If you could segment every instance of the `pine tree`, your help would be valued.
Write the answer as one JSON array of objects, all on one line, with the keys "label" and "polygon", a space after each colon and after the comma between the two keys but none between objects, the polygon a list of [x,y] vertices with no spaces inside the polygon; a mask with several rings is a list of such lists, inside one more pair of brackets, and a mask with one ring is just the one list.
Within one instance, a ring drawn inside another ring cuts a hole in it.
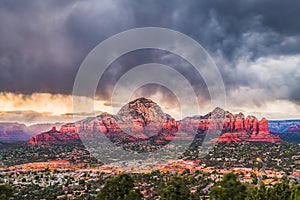
[{"label": "pine tree", "polygon": [[246,186],[241,183],[236,175],[232,173],[228,173],[223,176],[222,181],[220,181],[218,185],[214,186],[211,190],[211,194],[210,198],[213,200],[243,200],[246,198],[247,194],[247,190]]},{"label": "pine tree", "polygon": [[132,177],[127,174],[121,174],[117,176],[106,181],[103,188],[99,193],[97,197],[97,199],[102,200],[116,200],[118,199],[123,200],[126,194],[127,195],[132,190],[134,186],[134,182],[132,178]]},{"label": "pine tree", "polygon": [[291,190],[291,194],[289,200],[300,200],[300,185],[298,184],[299,185],[294,185]]},{"label": "pine tree", "polygon": [[291,194],[291,191],[289,186],[288,183],[284,182],[280,183],[277,183],[272,187],[268,189],[267,193],[268,199],[277,200],[288,200]]},{"label": "pine tree", "polygon": [[169,181],[167,183],[164,188],[160,191],[161,200],[175,200],[173,199],[180,200],[186,200],[190,198],[190,191],[188,187],[186,185],[186,180],[179,176],[175,176]]},{"label": "pine tree", "polygon": [[250,189],[249,196],[248,195],[247,200],[269,200],[267,193],[267,191],[265,186],[262,182],[259,187],[255,187]]},{"label": "pine tree", "polygon": [[13,195],[13,190],[10,186],[6,184],[2,184],[1,186],[0,184],[0,200],[6,200],[10,199]]}]

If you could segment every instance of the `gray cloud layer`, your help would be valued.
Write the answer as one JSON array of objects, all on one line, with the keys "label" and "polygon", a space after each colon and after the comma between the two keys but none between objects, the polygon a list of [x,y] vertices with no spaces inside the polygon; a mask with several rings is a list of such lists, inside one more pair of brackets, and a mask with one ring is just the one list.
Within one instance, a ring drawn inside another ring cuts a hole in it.
[{"label": "gray cloud layer", "polygon": [[[230,0],[200,1],[196,0],[186,1],[177,0],[171,1],[102,1],[93,0],[87,1],[78,0],[74,1],[17,1],[0,1],[0,91],[4,91],[25,93],[44,92],[70,94],[72,89],[77,70],[85,57],[97,44],[112,35],[131,28],[149,26],[156,26],[174,29],[182,32],[192,37],[205,47],[217,62],[224,80],[228,93],[242,87],[263,89],[266,100],[274,98],[291,100],[296,103],[300,103],[299,85],[300,85],[299,63],[293,63],[294,67],[286,68],[285,66],[274,68],[270,67],[270,78],[261,78],[259,68],[254,67],[248,70],[248,65],[261,65],[260,58],[266,58],[284,60],[283,56],[296,56],[300,54],[300,2],[296,1],[265,0],[241,1]],[[165,53],[154,51],[141,53],[137,52],[120,59],[108,71],[104,83],[111,83],[100,87],[100,97],[107,97],[112,86],[121,74],[129,69],[131,65],[140,64],[155,60],[165,64],[169,63]],[[192,70],[181,69],[202,95],[209,97],[202,80],[194,81]],[[176,61],[175,64],[179,70],[183,61]],[[279,92],[277,91],[279,81],[281,86],[287,85]],[[257,97],[250,97],[254,103]]]}]

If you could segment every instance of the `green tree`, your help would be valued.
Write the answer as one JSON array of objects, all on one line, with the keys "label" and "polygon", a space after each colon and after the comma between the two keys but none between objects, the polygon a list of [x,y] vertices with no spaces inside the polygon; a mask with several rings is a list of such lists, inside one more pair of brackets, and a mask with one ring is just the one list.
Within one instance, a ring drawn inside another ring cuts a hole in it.
[{"label": "green tree", "polygon": [[294,185],[291,190],[291,194],[289,200],[300,200],[300,185],[298,184],[299,185]]},{"label": "green tree", "polygon": [[212,186],[211,192],[211,196],[210,196],[212,200],[242,200],[246,198],[247,194],[247,190],[246,186],[242,184],[234,173],[228,173],[223,176],[222,181],[219,182],[219,184],[213,187]]},{"label": "green tree", "polygon": [[126,194],[127,195],[132,190],[134,186],[134,182],[132,178],[132,177],[127,174],[121,174],[113,178],[107,180],[104,185],[103,189],[101,190],[97,196],[97,199],[102,200],[116,200],[118,199],[123,200]]},{"label": "green tree", "polygon": [[258,183],[258,179],[256,174],[254,173],[251,174],[252,180],[252,184],[256,185]]},{"label": "green tree", "polygon": [[1,186],[0,184],[0,200],[7,200],[11,198],[12,196],[13,198],[13,190],[10,186],[6,184],[2,184]]},{"label": "green tree", "polygon": [[267,195],[267,191],[265,185],[262,183],[261,182],[259,187],[255,187],[251,188],[247,198],[247,200],[269,200],[268,196]]},{"label": "green tree", "polygon": [[161,200],[175,200],[173,199],[180,200],[186,200],[190,198],[190,191],[186,184],[186,180],[179,176],[175,176],[169,181],[167,183],[164,187],[160,192]]},{"label": "green tree", "polygon": [[281,183],[277,183],[272,187],[267,190],[267,193],[268,199],[277,200],[285,200],[289,199],[291,192],[291,190],[287,182],[283,182]]},{"label": "green tree", "polygon": [[142,198],[142,196],[140,192],[139,191],[135,191],[131,190],[132,191],[128,191],[130,192],[124,196],[124,200],[141,200]]}]

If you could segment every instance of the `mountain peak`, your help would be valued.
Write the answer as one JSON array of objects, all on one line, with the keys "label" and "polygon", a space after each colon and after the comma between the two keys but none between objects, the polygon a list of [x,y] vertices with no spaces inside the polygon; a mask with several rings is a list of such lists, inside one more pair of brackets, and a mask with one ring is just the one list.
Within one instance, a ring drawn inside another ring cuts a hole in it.
[{"label": "mountain peak", "polygon": [[156,103],[150,99],[144,98],[146,97],[140,97],[142,98],[138,98],[129,102],[128,104],[133,106],[136,105],[143,105],[147,107],[150,107],[154,105],[157,105],[157,103]]},{"label": "mountain peak", "polygon": [[224,118],[225,116],[225,112],[226,114],[225,110],[221,109],[223,108],[217,107],[211,112],[211,116],[213,116],[213,118]]},{"label": "mountain peak", "polygon": [[124,116],[128,121],[128,117],[129,117],[135,121],[140,121],[143,125],[143,126],[147,125],[152,121],[154,121],[159,118],[161,120],[164,118],[165,114],[161,109],[159,105],[151,100],[143,97],[141,97],[130,102],[121,108],[119,112],[118,111],[117,116],[124,119]]},{"label": "mountain peak", "polygon": [[148,136],[152,135],[157,134],[160,129],[162,128],[168,117],[162,110],[160,106],[156,103],[149,99],[143,97],[134,100],[123,106],[119,111],[116,116],[116,120],[120,128],[127,133],[139,132],[144,134]]},{"label": "mountain peak", "polygon": [[221,113],[225,113],[225,110],[219,107],[217,107],[211,112]]},{"label": "mountain peak", "polygon": [[50,129],[52,130],[50,130],[46,133],[59,133],[59,130],[58,132],[55,126],[54,126]]}]

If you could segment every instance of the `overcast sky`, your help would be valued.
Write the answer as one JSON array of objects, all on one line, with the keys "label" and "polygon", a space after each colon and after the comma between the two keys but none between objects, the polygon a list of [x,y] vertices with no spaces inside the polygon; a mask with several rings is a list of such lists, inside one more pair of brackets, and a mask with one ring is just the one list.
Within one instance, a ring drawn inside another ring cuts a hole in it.
[{"label": "overcast sky", "polygon": [[[227,98],[227,110],[234,112],[242,112],[272,119],[300,118],[300,1],[287,0],[247,0],[243,1],[229,0],[209,0],[205,1],[193,0],[186,1],[180,0],[165,1],[157,0],[132,0],[126,1],[106,0],[85,0],[63,1],[59,0],[39,1],[29,0],[25,1],[5,0],[0,2],[0,103],[1,121],[14,121],[15,113],[22,117],[18,117],[17,121],[29,123],[51,120],[67,121],[65,113],[72,113],[72,90],[77,71],[87,54],[102,41],[115,34],[129,29],[141,27],[162,27],[177,30],[189,36],[201,44],[215,61],[222,76],[226,90]],[[176,56],[165,52],[148,50],[141,52],[134,52],[122,57],[113,63],[103,79],[104,84],[100,85],[97,94],[96,110],[107,110],[111,90],[121,75],[135,65],[151,62],[155,62],[171,65],[182,72],[196,89],[203,102],[203,113],[193,114],[204,114],[211,109],[207,103],[209,99],[209,95],[202,80],[194,80],[194,72],[190,70],[182,70],[187,64]],[[178,103],[173,94],[165,91],[163,87],[153,85],[138,89],[133,97],[145,96],[153,99],[162,106],[165,111],[176,115]],[[45,116],[45,118],[40,117],[30,118],[32,116]]]}]

